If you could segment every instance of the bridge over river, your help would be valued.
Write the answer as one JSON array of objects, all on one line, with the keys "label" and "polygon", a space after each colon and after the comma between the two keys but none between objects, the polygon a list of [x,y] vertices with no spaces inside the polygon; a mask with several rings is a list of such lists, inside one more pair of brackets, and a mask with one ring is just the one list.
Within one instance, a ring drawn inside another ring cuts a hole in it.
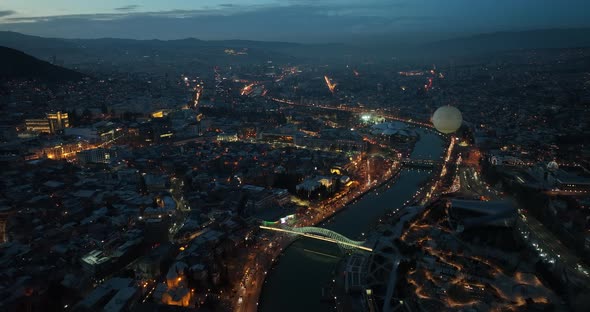
[{"label": "bridge over river", "polygon": [[[248,303],[252,302],[251,308],[242,310],[266,312],[280,311],[285,312],[321,312],[333,309],[338,302],[329,303],[322,301],[322,288],[333,283],[335,271],[342,255],[338,251],[344,249],[336,247],[344,245],[338,237],[330,237],[330,233],[318,234],[311,231],[304,234],[292,234],[303,236],[284,250],[280,261],[275,263],[265,280],[260,298],[257,291],[253,293],[252,300],[245,299]],[[440,136],[427,130],[418,129],[420,136],[414,147],[410,160],[405,161],[406,165],[397,178],[381,188],[366,195],[320,225],[324,229],[349,237],[362,237],[364,233],[369,233],[374,227],[375,221],[385,214],[393,212],[411,199],[425,182],[432,178],[432,173],[427,170],[418,170],[418,163],[434,167],[443,153],[443,142]],[[329,254],[335,257],[324,257],[312,251],[319,251],[323,254]],[[279,227],[275,224],[262,224],[269,227]],[[429,165],[427,159],[434,159]],[[331,252],[326,252],[331,248]]]},{"label": "bridge over river", "polygon": [[442,164],[442,160],[424,159],[420,159],[404,158],[403,160],[402,158],[402,162],[406,167],[415,168],[434,168],[437,166]]},{"label": "bridge over river", "polygon": [[274,231],[296,235],[337,244],[345,250],[352,251],[356,249],[365,251],[372,252],[372,248],[364,246],[366,242],[352,240],[334,231],[318,227],[299,227],[295,228],[285,227],[280,228],[278,227],[272,227],[261,225],[261,229]]}]

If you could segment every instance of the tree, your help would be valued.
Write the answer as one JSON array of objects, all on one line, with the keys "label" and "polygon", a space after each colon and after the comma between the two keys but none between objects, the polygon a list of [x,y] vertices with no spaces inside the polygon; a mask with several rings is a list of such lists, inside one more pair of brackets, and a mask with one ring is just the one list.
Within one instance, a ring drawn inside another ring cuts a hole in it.
[{"label": "tree", "polygon": [[139,183],[138,185],[138,189],[140,193],[147,193],[147,187],[145,179],[143,176],[144,175],[140,175]]},{"label": "tree", "polygon": [[105,103],[102,103],[101,108],[101,112],[106,115],[107,113],[108,115],[108,108]]},{"label": "tree", "polygon": [[69,124],[74,127],[79,125],[80,121],[80,117],[75,109],[66,112],[68,115]]},{"label": "tree", "polygon": [[584,289],[584,290],[580,292],[576,295],[572,296],[572,299],[570,299],[570,304],[573,310],[574,311],[578,312],[587,311],[588,307],[590,307],[590,291],[587,290],[589,289]]},{"label": "tree", "polygon": [[92,112],[87,108],[85,108],[82,113],[82,115],[81,119],[85,121],[85,122],[89,122],[92,118]]}]

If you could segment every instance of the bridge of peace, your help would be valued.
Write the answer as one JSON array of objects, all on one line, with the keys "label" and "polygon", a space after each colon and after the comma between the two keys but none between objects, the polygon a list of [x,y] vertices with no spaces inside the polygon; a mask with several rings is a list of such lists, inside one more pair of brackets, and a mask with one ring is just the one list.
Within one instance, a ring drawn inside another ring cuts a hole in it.
[{"label": "bridge of peace", "polygon": [[263,225],[258,226],[262,229],[266,230],[290,234],[292,235],[305,237],[330,242],[338,245],[342,250],[347,252],[360,251],[372,252],[373,248],[367,247],[368,243],[365,241],[356,241],[348,238],[336,232],[326,229],[318,227],[291,227],[284,224],[280,224],[267,222],[263,222]]}]

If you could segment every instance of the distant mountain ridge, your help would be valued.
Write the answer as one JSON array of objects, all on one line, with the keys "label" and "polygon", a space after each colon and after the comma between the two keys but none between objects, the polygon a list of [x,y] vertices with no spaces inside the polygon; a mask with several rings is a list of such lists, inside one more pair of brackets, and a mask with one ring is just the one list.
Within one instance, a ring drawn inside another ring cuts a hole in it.
[{"label": "distant mountain ridge", "polygon": [[[590,47],[590,28],[577,28],[573,29],[546,29],[512,32],[497,32],[443,40],[422,44],[407,44],[384,39],[358,44],[348,43],[303,44],[299,43],[241,40],[201,40],[193,38],[170,40],[144,40],[105,38],[101,39],[70,39],[46,38],[5,31],[0,31],[0,45],[20,50],[42,59],[49,59],[54,56],[69,63],[102,62],[117,64],[149,58],[158,58],[158,62],[183,61],[204,64],[260,63],[271,59],[278,62],[331,60],[344,59],[348,56],[367,57],[386,60],[394,56],[410,59],[472,55],[524,49]],[[224,49],[247,50],[248,55],[231,56],[224,53]]]},{"label": "distant mountain ridge", "polygon": [[16,79],[20,78],[29,79],[33,79],[50,83],[76,80],[80,80],[86,76],[82,74],[68,69],[53,65],[47,62],[40,60],[22,52],[11,48],[0,46],[0,80],[5,79]]},{"label": "distant mountain ridge", "polygon": [[[112,38],[90,39],[72,39],[46,38],[21,34],[14,32],[0,31],[0,45],[20,50],[42,59],[49,59],[55,56],[59,59],[64,59],[71,63],[83,62],[88,60],[114,62],[124,62],[132,60],[136,61],[145,57],[160,57],[163,61],[178,60],[209,61],[215,63],[227,63],[245,60],[258,62],[268,60],[272,58],[276,60],[287,61],[292,58],[282,52],[300,45],[295,43],[236,40],[208,41],[191,38],[172,40],[141,40]],[[224,53],[224,49],[247,49],[248,55],[233,56]]]},{"label": "distant mountain ridge", "polygon": [[458,55],[486,53],[500,51],[536,49],[567,48],[590,47],[590,28],[575,28],[571,29],[548,29],[513,32],[498,32],[482,34],[466,37],[443,40],[423,45],[423,48],[436,50],[439,53]]}]

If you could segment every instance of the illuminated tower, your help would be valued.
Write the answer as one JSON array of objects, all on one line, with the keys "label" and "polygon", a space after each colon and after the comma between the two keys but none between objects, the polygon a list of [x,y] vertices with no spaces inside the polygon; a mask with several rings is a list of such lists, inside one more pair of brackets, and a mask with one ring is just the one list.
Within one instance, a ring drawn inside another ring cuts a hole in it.
[{"label": "illuminated tower", "polygon": [[49,124],[51,129],[51,134],[69,127],[69,121],[68,114],[59,111],[55,113],[51,113],[47,114],[47,119],[49,120]]}]

